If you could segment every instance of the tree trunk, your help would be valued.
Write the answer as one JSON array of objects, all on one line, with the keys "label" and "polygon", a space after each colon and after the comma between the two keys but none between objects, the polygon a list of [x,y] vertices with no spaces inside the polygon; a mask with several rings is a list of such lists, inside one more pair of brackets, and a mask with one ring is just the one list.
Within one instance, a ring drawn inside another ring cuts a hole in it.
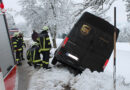
[{"label": "tree trunk", "polygon": [[56,42],[56,38],[53,38],[53,47],[56,48],[57,48]]},{"label": "tree trunk", "polygon": [[53,47],[56,48],[57,48],[56,39],[56,29],[57,29],[56,26],[56,24],[54,30],[55,28],[54,32],[53,39]]},{"label": "tree trunk", "polygon": [[[56,41],[56,37],[57,25],[55,23],[54,27],[54,31],[53,35],[54,33],[53,38],[53,47],[56,48],[57,48]],[[54,3],[51,2],[51,8],[52,8],[55,21],[56,21],[56,17],[55,4],[55,0],[54,1]]]}]

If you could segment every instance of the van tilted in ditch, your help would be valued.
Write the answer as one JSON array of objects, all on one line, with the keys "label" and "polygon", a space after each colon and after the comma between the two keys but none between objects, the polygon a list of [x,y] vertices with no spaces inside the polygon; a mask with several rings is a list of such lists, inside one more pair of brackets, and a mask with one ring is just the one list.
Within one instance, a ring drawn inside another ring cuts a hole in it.
[{"label": "van tilted in ditch", "polygon": [[56,51],[53,59],[52,64],[56,64],[57,61],[67,65],[79,71],[83,71],[84,69],[88,68],[92,71],[96,71],[100,72],[103,71],[106,66],[108,62],[114,47],[114,32],[115,30],[118,38],[119,30],[112,25],[106,21],[94,15],[87,12],[85,12],[74,26],[68,35],[67,35],[62,43]]}]

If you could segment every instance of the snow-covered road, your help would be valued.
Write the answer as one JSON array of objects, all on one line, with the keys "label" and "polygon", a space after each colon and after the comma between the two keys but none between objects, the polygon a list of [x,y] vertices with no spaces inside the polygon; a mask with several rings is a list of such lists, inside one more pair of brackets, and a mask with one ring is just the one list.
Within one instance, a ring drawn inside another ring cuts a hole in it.
[{"label": "snow-covered road", "polygon": [[[17,73],[18,71],[18,90],[28,90],[29,83],[30,79],[30,73],[28,73],[32,70],[31,69],[27,64],[27,60],[24,60],[22,62],[22,66],[18,66]],[[24,55],[25,59],[26,59],[25,54],[26,56],[26,50],[24,50]]]},{"label": "snow-covered road", "polygon": [[29,82],[30,78],[29,80],[29,75],[28,74],[30,73],[27,73],[31,70],[27,71],[29,70],[25,68],[25,63],[27,62],[24,61],[22,62],[23,66],[19,66],[18,69],[18,76],[19,74],[18,83],[19,83],[18,86],[18,90],[27,90],[28,88]]}]

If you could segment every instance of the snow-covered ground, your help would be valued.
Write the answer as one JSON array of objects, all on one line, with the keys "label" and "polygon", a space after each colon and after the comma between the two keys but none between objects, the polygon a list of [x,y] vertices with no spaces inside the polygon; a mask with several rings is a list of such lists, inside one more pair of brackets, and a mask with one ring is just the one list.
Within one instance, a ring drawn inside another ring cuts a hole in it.
[{"label": "snow-covered ground", "polygon": [[[87,69],[81,74],[75,76],[68,71],[64,66],[59,65],[58,67],[56,66],[51,65],[52,68],[50,70],[42,69],[44,68],[39,69],[35,69],[32,67],[26,66],[26,68],[30,69],[30,82],[28,90],[113,90],[113,56],[112,54],[109,62],[105,70],[105,72],[101,72],[99,73],[95,71],[96,72],[91,72]],[[117,84],[117,90],[130,90],[130,71],[128,70],[130,67],[130,60],[129,62],[130,54],[130,43],[117,43],[117,81],[116,86]],[[57,44],[59,45],[62,41],[62,39],[57,39]],[[54,49],[51,51],[54,52]]]},{"label": "snow-covered ground", "polygon": [[[117,43],[117,55],[115,56],[117,56],[116,60],[117,66],[117,75],[123,75],[121,76],[125,77],[125,81],[128,82],[130,82],[130,71],[128,70],[130,67],[130,43]],[[113,53],[110,58],[110,63],[109,61],[107,68],[106,66],[105,72],[113,72]]]}]

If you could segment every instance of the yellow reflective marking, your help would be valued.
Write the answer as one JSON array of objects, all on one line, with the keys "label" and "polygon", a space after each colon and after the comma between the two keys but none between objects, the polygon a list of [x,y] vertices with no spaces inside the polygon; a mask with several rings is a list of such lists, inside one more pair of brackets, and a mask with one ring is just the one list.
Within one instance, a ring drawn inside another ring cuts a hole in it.
[{"label": "yellow reflective marking", "polygon": [[17,44],[17,42],[13,42],[13,44]]},{"label": "yellow reflective marking", "polygon": [[19,61],[19,59],[16,59],[16,61]]},{"label": "yellow reflective marking", "polygon": [[45,39],[44,37],[43,48],[44,50],[45,47]]},{"label": "yellow reflective marking", "polygon": [[46,39],[46,40],[50,40],[48,36]]},{"label": "yellow reflective marking", "polygon": [[23,49],[20,49],[22,48],[18,49],[20,51]]},{"label": "yellow reflective marking", "polygon": [[33,63],[41,62],[43,60],[33,60]]},{"label": "yellow reflective marking", "polygon": [[50,43],[49,41],[48,45],[52,44]]},{"label": "yellow reflective marking", "polygon": [[33,55],[33,60],[35,60],[35,49]]},{"label": "yellow reflective marking", "polygon": [[14,45],[14,47],[17,47],[17,45]]},{"label": "yellow reflective marking", "polygon": [[49,64],[49,62],[43,61],[42,62],[42,63],[47,64]]}]

